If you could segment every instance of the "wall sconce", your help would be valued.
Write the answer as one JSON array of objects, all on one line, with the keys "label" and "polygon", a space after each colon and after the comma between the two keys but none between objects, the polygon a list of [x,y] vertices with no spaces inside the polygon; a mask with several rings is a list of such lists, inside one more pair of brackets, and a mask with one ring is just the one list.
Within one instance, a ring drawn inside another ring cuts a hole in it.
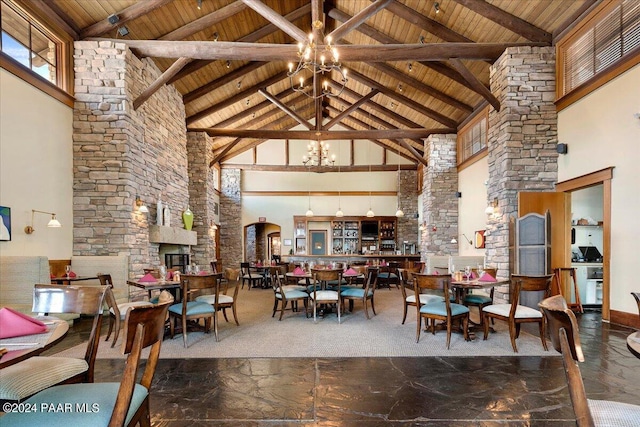
[{"label": "wall sconce", "polygon": [[[470,239],[463,233],[461,236],[465,238],[464,239],[469,245],[473,245],[473,241]],[[457,244],[458,242],[456,238],[455,237],[451,239],[451,243],[453,244]]]},{"label": "wall sconce", "polygon": [[148,213],[149,211],[147,207],[144,203],[140,198],[141,197],[137,196],[136,195],[135,204],[137,208],[140,213]]},{"label": "wall sconce", "polygon": [[568,145],[565,143],[561,143],[557,144],[557,153],[560,154],[567,154],[568,152]]},{"label": "wall sconce", "polygon": [[422,223],[421,223],[419,227],[419,231],[424,231],[426,228],[426,223],[424,222]]},{"label": "wall sconce", "polygon": [[497,198],[493,198],[495,199],[491,202],[489,204],[485,210],[485,212],[488,216],[497,212],[498,203],[498,199]]},{"label": "wall sconce", "polygon": [[56,218],[56,214],[54,213],[36,210],[32,210],[31,225],[26,226],[24,230],[26,234],[32,234],[35,230],[33,226],[34,222],[34,217],[35,213],[40,213],[50,215],[52,216],[50,221],[48,222],[47,227],[52,228],[58,228],[62,227],[60,222]]}]

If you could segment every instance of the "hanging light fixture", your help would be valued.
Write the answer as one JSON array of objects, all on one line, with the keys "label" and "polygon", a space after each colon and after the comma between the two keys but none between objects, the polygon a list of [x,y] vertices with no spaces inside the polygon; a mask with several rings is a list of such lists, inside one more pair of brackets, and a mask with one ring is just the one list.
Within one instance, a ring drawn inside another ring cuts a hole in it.
[{"label": "hanging light fixture", "polygon": [[[339,60],[339,54],[335,46],[331,45],[331,36],[324,36],[322,29],[325,25],[317,19],[313,24],[314,29],[317,29],[326,45],[318,45],[319,40],[314,40],[313,32],[308,35],[308,40],[304,43],[300,42],[298,45],[298,53],[299,61],[295,69],[293,63],[288,64],[288,74],[292,90],[303,94],[310,98],[315,99],[321,98],[325,96],[334,97],[338,97],[343,91],[347,81],[347,71],[341,67]],[[326,74],[329,78],[332,71],[335,71],[341,77],[337,82],[342,86],[335,93],[331,91],[328,81],[324,79],[320,93],[316,93],[315,86],[313,83],[314,75],[317,79]],[[312,82],[305,86],[305,81]]]},{"label": "hanging light fixture", "polygon": [[[345,215],[344,214],[341,208],[341,192],[339,187],[339,191],[338,198],[339,198],[338,209],[335,215],[336,217],[341,218]],[[340,172],[340,164],[338,164],[338,175]],[[339,150],[338,150],[339,152],[341,151]]]},{"label": "hanging light fixture", "polygon": [[302,161],[305,166],[326,166],[330,167],[334,165],[336,157],[335,154],[329,155],[329,143],[325,143],[325,141],[310,141],[307,147],[308,149],[307,155],[304,155]]},{"label": "hanging light fixture", "polygon": [[[314,215],[313,211],[311,210],[310,201],[310,188],[309,186],[308,195],[308,209],[305,215],[307,217],[313,217]],[[310,171],[308,174],[308,178],[310,178]],[[310,181],[309,184],[310,186]]]},{"label": "hanging light fixture", "polygon": [[404,212],[401,208],[400,201],[400,190],[401,184],[400,186],[401,179],[400,160],[399,147],[397,147],[398,162],[397,183],[398,190],[397,191],[397,210],[395,214],[395,216],[399,218],[404,216]]}]

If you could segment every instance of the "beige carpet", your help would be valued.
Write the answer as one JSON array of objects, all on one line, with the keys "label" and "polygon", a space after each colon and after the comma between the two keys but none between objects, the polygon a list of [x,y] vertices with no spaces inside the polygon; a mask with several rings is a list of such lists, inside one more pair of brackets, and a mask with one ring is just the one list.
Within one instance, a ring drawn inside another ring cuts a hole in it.
[{"label": "beige carpet", "polygon": [[[517,343],[519,352],[513,353],[506,324],[497,321],[495,326],[496,332],[490,334],[488,340],[484,341],[480,332],[473,341],[465,342],[461,334],[452,334],[450,350],[446,350],[446,331],[437,331],[435,336],[422,331],[419,343],[415,343],[416,321],[415,307],[410,307],[406,323],[402,326],[402,297],[399,289],[383,289],[376,291],[375,297],[377,314],[367,321],[361,304],[355,304],[354,312],[342,315],[342,323],[338,325],[336,313],[330,314],[314,323],[312,318],[307,319],[303,312],[286,311],[282,321],[271,317],[274,296],[271,290],[254,289],[248,292],[246,288],[239,292],[238,307],[239,327],[232,321],[227,324],[221,314],[219,329],[220,342],[216,342],[212,333],[193,332],[188,334],[188,348],[184,349],[182,335],[176,335],[174,339],[166,338],[162,345],[161,358],[205,358],[352,357],[450,356],[557,356],[557,352],[543,350],[539,337],[522,331]],[[102,339],[97,358],[120,358],[121,337],[113,349]],[[78,345],[55,355],[82,357],[86,346]]]}]

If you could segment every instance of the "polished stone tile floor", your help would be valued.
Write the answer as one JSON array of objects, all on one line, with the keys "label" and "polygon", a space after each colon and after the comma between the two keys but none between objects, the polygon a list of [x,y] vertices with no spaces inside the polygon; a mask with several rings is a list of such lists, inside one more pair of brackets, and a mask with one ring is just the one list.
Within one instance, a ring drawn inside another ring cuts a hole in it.
[{"label": "polished stone tile floor", "polygon": [[[262,359],[210,359],[160,360],[153,383],[151,401],[152,425],[157,426],[405,426],[427,425],[442,426],[575,426],[561,358],[546,357],[495,357],[356,358],[334,359],[292,358]],[[598,312],[588,312],[579,316],[582,343],[586,361],[580,365],[588,397],[640,404],[640,361],[627,351],[625,338],[633,330],[602,322]],[[122,360],[97,360],[95,381],[113,381],[123,370]],[[70,346],[86,338],[86,332],[76,326],[65,341]]]}]

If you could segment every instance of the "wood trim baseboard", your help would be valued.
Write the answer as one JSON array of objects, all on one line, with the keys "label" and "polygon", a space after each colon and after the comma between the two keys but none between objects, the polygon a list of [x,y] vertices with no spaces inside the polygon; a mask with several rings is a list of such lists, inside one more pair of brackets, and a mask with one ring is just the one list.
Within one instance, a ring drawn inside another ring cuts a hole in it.
[{"label": "wood trim baseboard", "polygon": [[614,324],[640,329],[640,316],[635,313],[630,313],[614,310],[610,310],[610,322]]}]

